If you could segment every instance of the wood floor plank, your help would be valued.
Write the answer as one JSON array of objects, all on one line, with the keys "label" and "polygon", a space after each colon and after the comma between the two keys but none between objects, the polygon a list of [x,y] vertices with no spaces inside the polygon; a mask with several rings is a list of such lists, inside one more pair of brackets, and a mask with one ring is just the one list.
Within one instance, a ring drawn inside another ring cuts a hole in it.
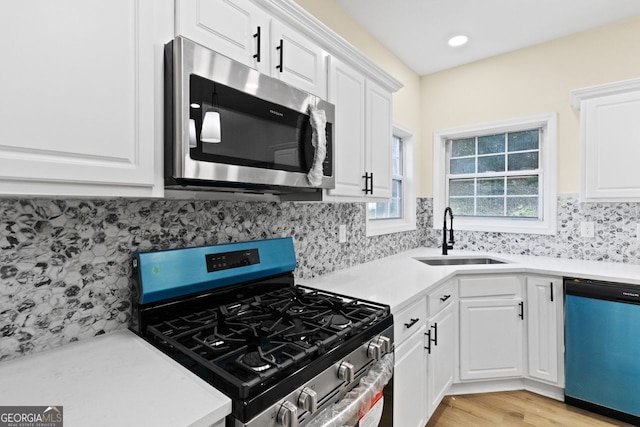
[{"label": "wood floor plank", "polygon": [[425,427],[470,427],[493,426],[572,426],[599,427],[632,427],[631,425],[580,409],[572,407],[558,401],[526,391],[512,391],[508,392],[489,393],[449,396],[445,397]]}]

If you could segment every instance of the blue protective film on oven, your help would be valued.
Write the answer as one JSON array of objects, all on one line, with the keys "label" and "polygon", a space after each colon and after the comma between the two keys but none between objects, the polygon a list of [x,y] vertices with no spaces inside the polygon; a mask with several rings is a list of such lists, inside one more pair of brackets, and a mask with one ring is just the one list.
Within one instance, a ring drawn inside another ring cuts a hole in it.
[{"label": "blue protective film on oven", "polygon": [[[144,304],[152,303],[232,285],[274,276],[294,271],[296,264],[296,258],[292,237],[225,244],[212,246],[167,250],[134,254],[137,264],[139,287],[139,303]],[[231,265],[225,264],[228,259],[234,260]]]}]

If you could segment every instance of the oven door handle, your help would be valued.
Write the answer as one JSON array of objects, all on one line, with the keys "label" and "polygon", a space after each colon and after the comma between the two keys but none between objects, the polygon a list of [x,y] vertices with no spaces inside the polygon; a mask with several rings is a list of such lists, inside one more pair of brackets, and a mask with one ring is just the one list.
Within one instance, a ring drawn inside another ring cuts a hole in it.
[{"label": "oven door handle", "polygon": [[348,424],[352,419],[357,418],[361,410],[367,410],[374,400],[382,391],[385,386],[391,379],[393,375],[394,357],[393,353],[388,353],[371,367],[368,373],[360,380],[359,385],[346,394],[343,399],[336,403],[321,411],[306,427],[339,427]]}]

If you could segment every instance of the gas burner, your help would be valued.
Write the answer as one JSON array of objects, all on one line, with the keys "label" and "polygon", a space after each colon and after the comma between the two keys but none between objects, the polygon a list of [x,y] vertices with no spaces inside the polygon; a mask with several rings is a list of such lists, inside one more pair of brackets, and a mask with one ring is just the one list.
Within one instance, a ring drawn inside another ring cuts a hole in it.
[{"label": "gas burner", "polygon": [[275,363],[275,357],[272,355],[261,355],[259,351],[253,351],[247,353],[241,357],[239,361],[246,366],[257,372],[263,372],[271,367],[271,363]]},{"label": "gas burner", "polygon": [[305,307],[303,306],[297,305],[293,305],[289,307],[287,311],[289,314],[296,315],[303,313],[305,311]]},{"label": "gas burner", "polygon": [[204,343],[214,350],[223,350],[228,348],[226,341],[221,338],[214,333],[204,338],[203,341]]},{"label": "gas burner", "polygon": [[325,316],[321,319],[321,323],[325,325],[338,330],[342,330],[347,328],[352,325],[352,321],[340,314],[330,314]]}]

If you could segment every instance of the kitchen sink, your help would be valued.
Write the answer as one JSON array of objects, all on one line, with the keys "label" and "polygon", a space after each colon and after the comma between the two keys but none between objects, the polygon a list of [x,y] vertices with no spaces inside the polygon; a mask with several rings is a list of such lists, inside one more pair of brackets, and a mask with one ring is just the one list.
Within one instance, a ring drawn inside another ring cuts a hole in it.
[{"label": "kitchen sink", "polygon": [[467,265],[490,264],[503,264],[507,262],[496,259],[487,257],[440,257],[438,258],[414,258],[417,260],[426,264],[433,266],[444,266]]}]

